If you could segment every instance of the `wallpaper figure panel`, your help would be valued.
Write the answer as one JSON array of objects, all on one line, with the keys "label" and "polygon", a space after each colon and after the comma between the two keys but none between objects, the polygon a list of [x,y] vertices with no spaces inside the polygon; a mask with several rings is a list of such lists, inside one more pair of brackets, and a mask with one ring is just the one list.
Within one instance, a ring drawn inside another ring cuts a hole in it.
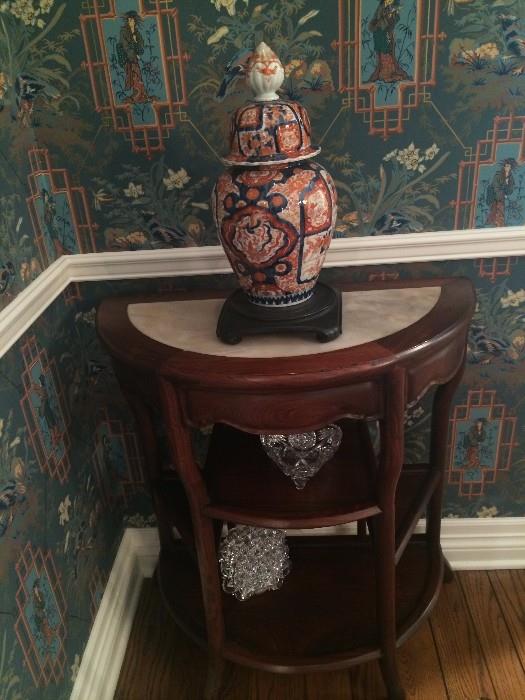
[{"label": "wallpaper figure panel", "polygon": [[90,600],[90,611],[91,623],[93,623],[101,603],[108,577],[104,574],[97,565],[94,570],[89,584]]},{"label": "wallpaper figure panel", "polygon": [[[485,138],[478,141],[475,150],[466,152],[468,159],[460,161],[459,166],[457,193],[455,203],[455,228],[478,228],[520,225],[525,222],[525,211],[523,205],[525,190],[525,116],[510,115],[505,117],[495,117],[492,128],[488,130]],[[486,259],[478,261],[480,275],[485,276],[494,282],[496,278],[509,275],[513,257],[503,259]]]},{"label": "wallpaper figure panel", "polygon": [[85,3],[92,13],[80,15],[82,34],[87,58],[84,64],[89,74],[96,111],[106,117],[116,132],[124,134],[134,153],[144,153],[149,157],[155,152],[165,150],[164,141],[176,124],[177,118],[181,116],[181,107],[187,104],[185,72],[178,12],[172,0],[105,0]]},{"label": "wallpaper figure panel", "polygon": [[63,254],[94,252],[95,248],[94,233],[96,226],[92,221],[85,188],[72,185],[70,175],[66,169],[53,168],[48,150],[33,147],[28,153],[31,166],[31,173],[28,178],[31,195],[27,199],[27,204],[35,234],[35,239],[39,249],[44,268]]},{"label": "wallpaper figure panel", "polygon": [[23,651],[26,663],[36,686],[46,686],[52,682],[56,684],[63,678],[66,659],[64,648],[64,642],[67,632],[65,622],[66,602],[61,588],[60,579],[51,552],[44,553],[40,548],[34,549],[29,541],[16,566],[20,584],[16,594],[19,616],[15,624],[15,631]]},{"label": "wallpaper figure panel", "polygon": [[409,119],[411,110],[416,109],[428,94],[426,88],[436,85],[437,40],[445,38],[439,35],[440,0],[425,2],[414,0],[402,3],[397,0],[338,0],[339,26],[338,40],[333,43],[338,49],[339,92],[350,94],[350,102],[356,114],[362,114],[369,127],[369,135],[382,135],[385,139],[391,135],[403,133],[404,123]]},{"label": "wallpaper figure panel", "polygon": [[455,224],[456,228],[477,228],[501,226],[522,225],[525,219],[523,200],[525,193],[525,116],[510,115],[506,117],[495,117],[492,127],[484,138],[479,141],[469,159],[460,162],[459,166]]},{"label": "wallpaper figure panel", "polygon": [[109,417],[108,408],[99,408],[95,436],[95,449],[93,455],[93,462],[95,474],[103,505],[107,508],[112,508],[118,505],[127,505],[131,495],[144,486],[141,458],[136,434],[125,427],[120,419]]},{"label": "wallpaper figure panel", "polygon": [[475,497],[483,496],[486,485],[495,483],[499,472],[510,470],[513,449],[516,445],[515,440],[516,418],[507,416],[507,409],[505,405],[497,402],[495,390],[469,390],[466,403],[455,406],[451,422],[451,440],[449,456],[448,478],[449,484],[459,484],[458,492],[460,496]]},{"label": "wallpaper figure panel", "polygon": [[70,468],[68,453],[70,442],[67,426],[68,415],[63,396],[63,389],[59,379],[54,360],[49,360],[46,350],[39,347],[35,336],[31,336],[20,348],[25,367],[22,377],[25,393],[20,403],[24,414],[29,435],[41,470],[62,483],[67,480]]}]

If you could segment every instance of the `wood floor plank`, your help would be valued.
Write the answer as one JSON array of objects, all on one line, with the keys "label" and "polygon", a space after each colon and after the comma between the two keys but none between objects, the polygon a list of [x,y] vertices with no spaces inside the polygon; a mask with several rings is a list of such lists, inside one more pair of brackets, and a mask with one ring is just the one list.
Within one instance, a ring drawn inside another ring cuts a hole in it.
[{"label": "wood floor plank", "polygon": [[373,698],[376,700],[383,700],[386,696],[386,690],[381,675],[378,662],[374,661],[356,666],[351,668],[350,672],[352,693],[352,700],[369,700]]},{"label": "wood floor plank", "polygon": [[353,700],[349,673],[345,671],[329,673],[296,674],[291,675],[266,673],[231,664],[226,674],[226,678],[220,700]]},{"label": "wood floor plank", "polygon": [[441,669],[429,622],[426,622],[416,633],[399,648],[397,652],[398,664],[402,683],[406,691],[407,700],[447,700],[447,690],[442,676]]},{"label": "wood floor plank", "polygon": [[350,674],[348,671],[308,674],[306,677],[306,694],[303,700],[354,700],[352,693]]},{"label": "wood floor plank", "polygon": [[[304,700],[305,696],[306,677],[302,675],[286,675],[263,673],[260,672],[255,674],[254,683],[257,689],[257,700]],[[237,700],[240,700],[241,696],[237,694]]]},{"label": "wood floor plank", "polygon": [[[427,621],[397,652],[397,657],[401,679],[406,692],[406,700],[447,700],[447,694],[430,626]],[[382,680],[378,662],[367,664],[351,669],[353,700],[379,700],[386,697],[386,692]]]},{"label": "wood floor plank", "polygon": [[307,679],[304,675],[292,675],[272,674],[231,665],[231,676],[225,683],[221,696],[221,700],[255,700],[303,700],[307,697],[305,688]]},{"label": "wood floor plank", "polygon": [[207,655],[189,640],[177,626],[167,618],[156,584],[152,579],[145,579],[139,604],[133,625],[114,700],[195,700],[201,697],[206,673]]},{"label": "wood floor plank", "polygon": [[227,678],[220,700],[353,700],[349,673],[345,671],[329,673],[319,673],[292,675],[273,674],[253,671],[249,669],[231,665],[231,675]]},{"label": "wood floor plank", "polygon": [[510,570],[500,571],[496,570],[487,573],[493,587],[512,638],[523,667],[525,667],[525,570]]},{"label": "wood floor plank", "polygon": [[460,572],[459,581],[472,617],[493,684],[497,698],[503,700],[523,700],[525,696],[525,674],[493,588],[486,572]]},{"label": "wood floor plank", "polygon": [[[428,622],[398,650],[400,672],[409,700],[524,700],[521,659],[525,650],[524,622],[525,618],[525,572],[475,572],[455,583],[444,587],[435,610]],[[156,584],[151,580],[145,580],[114,700],[201,700],[206,672],[207,655],[189,639],[166,614]],[[386,696],[377,661],[340,672],[289,676],[259,672],[235,664],[227,664],[221,700],[384,700]],[[496,677],[492,681],[475,627],[479,632],[493,674],[496,667],[502,666],[508,682]],[[510,637],[513,643],[515,655],[506,656]],[[508,623],[507,636],[500,630],[504,620]],[[491,603],[487,583],[491,584],[494,599]],[[495,602],[500,604],[501,614],[497,620]],[[462,584],[470,601],[470,607],[466,602]],[[491,636],[496,636],[496,645],[492,645]]]},{"label": "wood floor plank", "polygon": [[483,655],[474,625],[470,619],[462,591],[457,581],[443,586],[439,599],[430,620],[431,627],[450,700],[477,700],[484,698],[491,700],[503,700],[503,698],[497,698]]},{"label": "wood floor plank", "polygon": [[255,673],[250,669],[243,666],[231,664],[227,664],[224,675],[224,679],[221,696],[221,700],[237,700],[241,696],[249,700],[258,700],[257,691],[257,683],[254,679]]}]

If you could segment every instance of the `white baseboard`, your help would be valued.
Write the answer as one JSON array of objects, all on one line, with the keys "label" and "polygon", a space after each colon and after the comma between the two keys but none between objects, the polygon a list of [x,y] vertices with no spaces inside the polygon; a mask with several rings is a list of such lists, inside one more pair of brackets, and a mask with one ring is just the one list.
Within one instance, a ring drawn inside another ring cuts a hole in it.
[{"label": "white baseboard", "polygon": [[[159,540],[156,528],[130,529],[125,531],[110,577],[85,650],[70,700],[111,700],[114,694],[128,641],[143,579],[152,576],[159,552]],[[519,518],[447,519],[442,520],[442,548],[454,570],[467,570],[525,568],[525,517]],[[353,529],[348,526],[340,526],[331,530],[341,534]],[[425,525],[422,521],[417,529],[422,530]]]},{"label": "white baseboard", "polygon": [[[441,533],[442,548],[452,568],[456,570],[480,570],[525,568],[525,517],[521,518],[446,518],[442,520]],[[355,530],[355,523],[310,531],[307,534],[352,534]],[[425,520],[420,520],[415,533],[425,532]],[[300,530],[294,532],[304,534],[308,531]]]},{"label": "white baseboard", "polygon": [[442,521],[441,538],[443,550],[453,569],[460,570],[519,569],[525,568],[525,517],[513,518],[447,518]]},{"label": "white baseboard", "polygon": [[[117,684],[138,602],[143,579],[148,575],[152,575],[153,570],[144,565],[152,549],[158,548],[158,540],[157,531],[126,529],[123,536],[112,570],[83,655],[80,668],[69,700],[112,700]],[[156,544],[150,545],[152,540],[156,540]]]},{"label": "white baseboard", "polygon": [[[62,256],[51,264],[41,275],[0,311],[0,359],[9,349],[71,282],[210,275],[230,273],[231,268],[221,246],[206,246],[197,248],[91,253]],[[333,240],[327,254],[325,268],[338,267],[411,263],[417,262],[519,256],[525,255],[525,231],[523,227],[505,227],[499,228],[357,237]]]}]

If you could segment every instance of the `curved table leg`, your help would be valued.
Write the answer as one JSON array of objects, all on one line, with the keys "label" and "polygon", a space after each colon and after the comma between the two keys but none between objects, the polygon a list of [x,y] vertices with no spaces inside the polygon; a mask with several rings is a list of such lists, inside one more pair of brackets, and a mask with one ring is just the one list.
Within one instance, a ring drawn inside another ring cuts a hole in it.
[{"label": "curved table leg", "polygon": [[432,551],[434,556],[444,558],[444,583],[451,583],[455,578],[449,563],[442,553],[440,540],[444,474],[446,459],[448,424],[451,403],[464,371],[465,355],[463,361],[454,376],[446,383],[438,387],[433,400],[430,455],[430,463],[432,471],[439,473],[439,480],[427,508],[427,520],[426,535],[428,544]]},{"label": "curved table leg", "polygon": [[396,575],[395,552],[396,547],[395,516],[395,493],[389,485],[397,483],[403,462],[404,423],[404,402],[406,387],[406,376],[404,371],[395,370],[386,380],[387,399],[384,418],[380,423],[381,448],[378,473],[380,514],[374,518],[373,537],[376,562],[377,579],[376,583],[377,603],[377,616],[381,652],[380,665],[389,700],[405,700],[406,695],[401,682],[396,659],[397,634],[396,625]]},{"label": "curved table leg", "polygon": [[201,585],[202,598],[204,606],[209,657],[208,670],[204,695],[205,700],[218,700],[225,662],[222,656],[224,637],[224,623],[221,596],[221,585],[217,563],[216,532],[215,521],[203,515],[203,506],[208,500],[206,489],[199,466],[194,458],[189,427],[184,421],[178,395],[172,383],[163,379],[160,383],[160,393],[167,422],[170,427],[168,437],[172,458],[185,490],[190,510]]},{"label": "curved table leg", "polygon": [[204,692],[204,700],[219,700],[225,665],[225,661],[221,656],[210,653],[208,663],[206,682]]},{"label": "curved table leg", "polygon": [[388,700],[406,700],[406,694],[402,686],[398,673],[396,663],[393,667],[389,667],[389,662],[385,659],[380,659],[380,666],[384,681],[387,688],[387,696]]},{"label": "curved table leg", "polygon": [[395,610],[396,588],[394,556],[395,556],[395,537],[393,517],[388,518],[383,514],[377,517],[378,522],[374,532],[374,543],[376,550],[376,557],[378,577],[377,584],[377,603],[381,651],[380,666],[387,693],[388,700],[405,700],[405,694],[398,671],[396,655],[396,627]]}]

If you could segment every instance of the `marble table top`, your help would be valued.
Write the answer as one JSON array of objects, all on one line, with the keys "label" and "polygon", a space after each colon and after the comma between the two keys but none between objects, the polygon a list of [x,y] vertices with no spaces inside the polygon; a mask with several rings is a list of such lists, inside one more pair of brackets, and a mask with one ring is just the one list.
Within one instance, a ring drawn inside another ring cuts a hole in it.
[{"label": "marble table top", "polygon": [[318,343],[313,334],[302,336],[281,334],[245,337],[237,346],[224,345],[214,334],[223,299],[188,300],[133,304],[128,306],[127,311],[131,324],[144,335],[166,345],[183,350],[218,356],[259,358],[272,357],[285,357],[334,351],[374,341],[397,332],[421,319],[434,307],[440,295],[441,287],[430,287],[381,290],[353,291],[342,294],[342,314],[343,334],[327,344]]}]

